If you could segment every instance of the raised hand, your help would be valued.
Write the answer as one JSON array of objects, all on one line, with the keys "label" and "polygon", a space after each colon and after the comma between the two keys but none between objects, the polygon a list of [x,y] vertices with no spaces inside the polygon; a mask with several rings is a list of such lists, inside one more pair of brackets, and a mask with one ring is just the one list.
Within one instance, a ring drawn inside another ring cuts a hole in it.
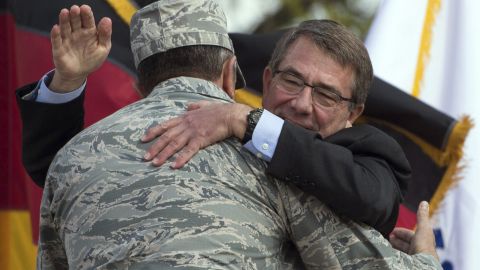
[{"label": "raised hand", "polygon": [[395,228],[390,235],[390,241],[393,247],[399,250],[411,255],[419,253],[424,253],[429,254],[433,256],[438,260],[438,256],[435,249],[435,240],[432,228],[429,217],[429,207],[428,202],[422,201],[419,206],[417,213],[417,225],[416,232],[405,228]]},{"label": "raised hand", "polygon": [[96,27],[93,13],[91,9],[87,4],[80,7],[74,5],[69,9],[61,9],[59,16],[59,24],[52,27],[51,34],[51,39],[53,59],[56,70],[53,79],[49,86],[50,89],[57,92],[69,92],[81,86],[89,74],[98,69],[105,60],[111,48],[112,21],[108,18],[102,18]]},{"label": "raised hand", "polygon": [[178,152],[175,160],[171,167],[175,169],[180,168],[189,160],[201,149],[222,140],[232,136],[242,139],[246,128],[246,117],[248,113],[252,108],[246,105],[233,103],[234,104],[208,102],[207,101],[190,104],[188,110],[185,114],[171,119],[154,127],[150,128],[142,139],[143,142],[148,142],[160,136],[157,140],[148,150],[144,157],[148,161],[152,160],[153,166],[161,166],[170,157]]}]

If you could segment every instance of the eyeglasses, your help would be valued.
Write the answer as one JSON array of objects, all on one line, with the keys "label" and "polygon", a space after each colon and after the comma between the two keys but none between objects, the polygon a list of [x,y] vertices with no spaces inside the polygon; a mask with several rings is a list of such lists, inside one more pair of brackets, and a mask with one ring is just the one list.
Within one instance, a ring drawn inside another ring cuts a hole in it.
[{"label": "eyeglasses", "polygon": [[312,99],[314,103],[320,106],[328,107],[332,107],[338,104],[343,101],[352,102],[353,104],[353,99],[345,98],[329,89],[322,88],[321,86],[314,86],[307,84],[304,80],[297,76],[287,71],[278,70],[274,72],[275,75],[278,74],[278,82],[281,87],[284,91],[289,93],[293,95],[297,95],[307,86],[312,88]]}]

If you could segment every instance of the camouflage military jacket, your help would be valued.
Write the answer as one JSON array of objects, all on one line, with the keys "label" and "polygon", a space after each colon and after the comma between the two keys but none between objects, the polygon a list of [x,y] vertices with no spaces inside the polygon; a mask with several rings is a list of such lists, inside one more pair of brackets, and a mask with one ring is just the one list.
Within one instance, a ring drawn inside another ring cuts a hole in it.
[{"label": "camouflage military jacket", "polygon": [[364,225],[354,223],[337,216],[318,200],[294,187],[277,181],[265,175],[265,164],[243,148],[237,140],[229,139],[200,151],[183,169],[173,170],[166,166],[155,168],[141,158],[150,144],[141,144],[140,139],[147,128],[184,112],[187,104],[201,100],[233,102],[228,96],[211,82],[187,77],[179,77],[160,83],[148,97],[128,106],[81,132],[59,151],[49,170],[41,204],[40,236],[37,266],[43,269],[292,269],[372,269],[442,269],[431,256],[423,255],[410,256],[392,249],[388,242],[377,232]]}]

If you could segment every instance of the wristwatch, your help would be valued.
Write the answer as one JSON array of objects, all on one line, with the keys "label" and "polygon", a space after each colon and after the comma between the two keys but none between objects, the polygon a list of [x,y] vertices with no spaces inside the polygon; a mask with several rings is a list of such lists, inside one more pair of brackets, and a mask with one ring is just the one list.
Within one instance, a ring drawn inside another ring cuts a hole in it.
[{"label": "wristwatch", "polygon": [[242,143],[245,144],[252,139],[253,133],[256,126],[262,114],[264,109],[262,108],[256,108],[258,109],[251,110],[247,116],[247,125],[245,133],[243,138]]}]

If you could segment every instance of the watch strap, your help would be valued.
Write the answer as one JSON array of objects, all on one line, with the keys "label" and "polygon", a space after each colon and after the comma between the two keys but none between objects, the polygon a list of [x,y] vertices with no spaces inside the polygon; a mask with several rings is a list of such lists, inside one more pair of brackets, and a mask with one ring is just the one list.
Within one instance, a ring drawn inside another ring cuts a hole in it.
[{"label": "watch strap", "polygon": [[245,133],[243,138],[242,143],[245,144],[252,139],[253,133],[256,126],[259,121],[264,109],[262,108],[256,108],[258,109],[251,110],[247,116],[247,124]]}]

